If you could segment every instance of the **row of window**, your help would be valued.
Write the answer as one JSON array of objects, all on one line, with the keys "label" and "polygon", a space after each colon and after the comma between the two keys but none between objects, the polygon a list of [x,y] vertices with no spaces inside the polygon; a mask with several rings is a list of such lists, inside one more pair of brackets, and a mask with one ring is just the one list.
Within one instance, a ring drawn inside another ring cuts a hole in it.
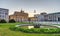
[{"label": "row of window", "polygon": [[0,15],[1,18],[5,18],[7,16],[3,15]]},{"label": "row of window", "polygon": [[8,15],[8,13],[6,13],[0,12],[0,14],[3,14]]}]

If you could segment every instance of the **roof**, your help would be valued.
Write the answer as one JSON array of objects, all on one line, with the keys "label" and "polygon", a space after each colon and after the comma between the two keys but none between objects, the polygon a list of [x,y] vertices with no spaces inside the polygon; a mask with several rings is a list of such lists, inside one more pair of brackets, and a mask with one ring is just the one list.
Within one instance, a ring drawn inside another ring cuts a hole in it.
[{"label": "roof", "polygon": [[28,15],[28,13],[24,13],[16,11],[15,12],[14,14],[18,14],[16,15],[20,14],[24,14]]},{"label": "roof", "polygon": [[51,13],[47,15],[56,14],[60,14],[60,12],[55,12],[57,13]]},{"label": "roof", "polygon": [[60,14],[60,12],[56,12],[56,13],[44,14],[47,15],[53,15]]},{"label": "roof", "polygon": [[1,10],[7,10],[9,9],[1,8],[0,9]]}]

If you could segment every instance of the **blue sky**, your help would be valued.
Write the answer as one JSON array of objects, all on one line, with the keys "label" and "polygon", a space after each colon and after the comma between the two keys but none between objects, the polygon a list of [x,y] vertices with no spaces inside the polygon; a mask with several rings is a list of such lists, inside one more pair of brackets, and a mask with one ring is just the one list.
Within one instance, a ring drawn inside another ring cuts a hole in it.
[{"label": "blue sky", "polygon": [[36,10],[36,14],[38,14],[42,12],[52,13],[56,12],[60,12],[60,0],[0,0],[0,8],[5,8],[9,9],[9,14],[13,14],[15,10],[16,11],[20,11],[21,9],[25,11],[25,12],[30,14],[30,16],[33,16],[34,12],[33,14],[34,10]]}]

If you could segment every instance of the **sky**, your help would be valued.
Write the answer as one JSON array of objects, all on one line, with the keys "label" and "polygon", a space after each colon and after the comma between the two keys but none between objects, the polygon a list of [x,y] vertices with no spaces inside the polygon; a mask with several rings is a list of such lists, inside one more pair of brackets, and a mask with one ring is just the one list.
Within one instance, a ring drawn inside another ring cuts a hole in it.
[{"label": "sky", "polygon": [[[10,15],[14,13],[14,11],[20,11],[21,9],[25,11],[27,13],[29,13],[29,16],[33,16],[35,14],[39,14],[43,12],[50,13],[60,12],[60,0],[0,0],[0,8],[4,8],[9,9],[9,15]],[[34,13],[34,10],[36,10],[36,13]]]}]

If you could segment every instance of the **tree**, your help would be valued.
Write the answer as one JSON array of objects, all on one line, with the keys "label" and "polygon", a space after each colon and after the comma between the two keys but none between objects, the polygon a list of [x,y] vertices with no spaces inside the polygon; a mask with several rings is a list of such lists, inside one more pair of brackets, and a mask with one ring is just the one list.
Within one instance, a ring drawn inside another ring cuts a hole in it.
[{"label": "tree", "polygon": [[9,20],[9,23],[13,23],[17,22],[13,19]]}]

